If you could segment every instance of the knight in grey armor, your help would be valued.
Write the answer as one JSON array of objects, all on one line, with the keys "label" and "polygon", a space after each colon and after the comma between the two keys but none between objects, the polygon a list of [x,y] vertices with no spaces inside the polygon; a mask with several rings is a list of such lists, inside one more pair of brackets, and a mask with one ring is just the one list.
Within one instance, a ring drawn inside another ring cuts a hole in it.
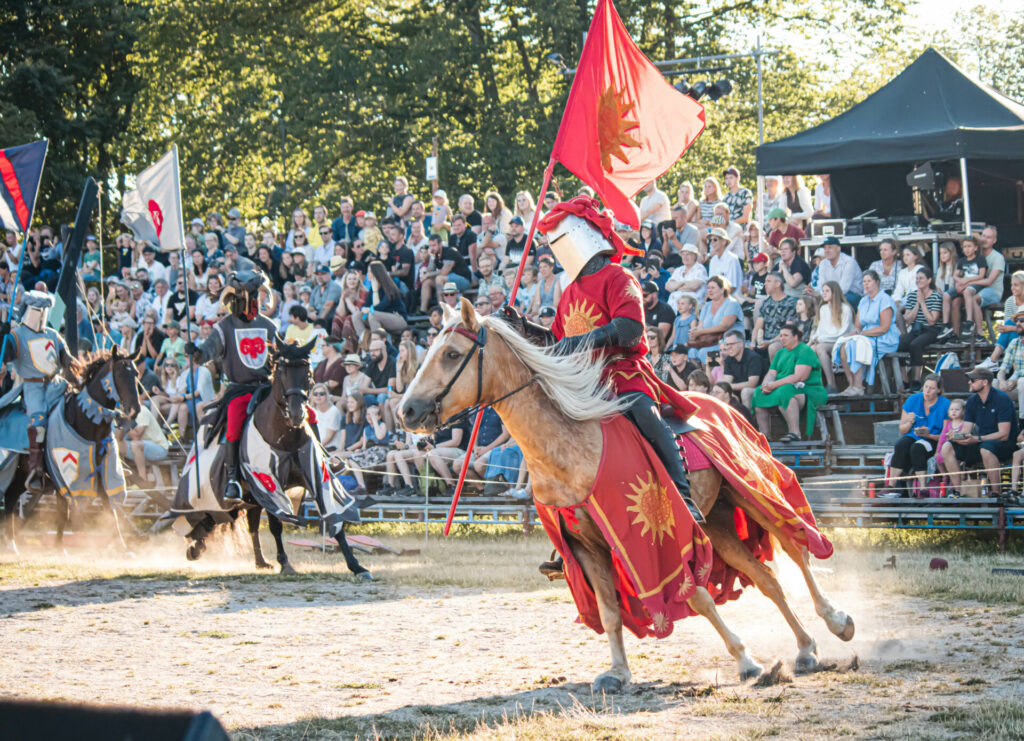
[{"label": "knight in grey armor", "polygon": [[39,291],[29,291],[24,294],[22,316],[16,327],[0,326],[0,336],[9,334],[11,339],[6,342],[3,362],[11,361],[13,369],[22,382],[21,396],[28,419],[29,457],[30,474],[26,482],[26,488],[36,493],[42,489],[46,473],[43,456],[47,420],[45,399],[47,386],[61,370],[70,371],[73,360],[61,335],[47,325],[49,313],[54,304],[52,295]]},{"label": "knight in grey armor", "polygon": [[260,271],[240,270],[230,274],[221,300],[232,312],[215,325],[208,339],[199,346],[187,342],[185,349],[198,362],[216,361],[221,365],[228,384],[225,395],[227,408],[225,461],[228,482],[224,499],[239,500],[242,494],[239,478],[239,444],[248,404],[254,391],[270,382],[270,353],[276,338],[276,325],[268,318],[258,313],[260,290],[269,290],[269,283]]}]

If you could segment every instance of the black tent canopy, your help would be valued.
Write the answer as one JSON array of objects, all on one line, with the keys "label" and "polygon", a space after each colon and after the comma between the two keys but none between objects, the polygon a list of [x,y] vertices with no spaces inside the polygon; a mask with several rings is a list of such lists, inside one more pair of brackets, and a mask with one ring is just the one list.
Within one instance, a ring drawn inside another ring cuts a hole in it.
[{"label": "black tent canopy", "polygon": [[756,151],[758,175],[832,172],[836,169],[954,159],[1013,160],[1024,159],[1024,106],[970,77],[939,52],[929,48],[894,79],[845,113],[799,134],[759,146]]}]

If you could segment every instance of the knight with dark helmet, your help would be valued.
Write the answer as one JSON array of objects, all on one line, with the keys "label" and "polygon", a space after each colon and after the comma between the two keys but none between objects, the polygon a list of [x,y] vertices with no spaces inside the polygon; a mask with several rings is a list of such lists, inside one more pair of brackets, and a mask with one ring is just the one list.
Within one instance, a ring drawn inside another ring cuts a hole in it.
[{"label": "knight with dark helmet", "polygon": [[21,320],[11,329],[6,325],[0,325],[0,336],[10,336],[6,342],[3,362],[12,361],[12,367],[22,381],[21,394],[28,421],[29,461],[30,474],[24,485],[31,493],[43,490],[46,473],[44,450],[48,411],[46,401],[47,387],[61,371],[69,372],[74,362],[62,336],[48,325],[49,313],[54,304],[53,295],[32,289],[23,295]]},{"label": "knight with dark helmet", "polygon": [[269,384],[271,371],[271,349],[276,339],[276,326],[269,318],[259,313],[261,290],[270,291],[268,279],[258,270],[241,270],[231,273],[220,299],[228,308],[231,313],[215,324],[209,338],[199,346],[187,342],[185,350],[199,362],[217,361],[222,368],[227,383],[225,394],[221,402],[226,405],[225,440],[224,461],[227,481],[224,498],[230,500],[241,500],[242,490],[239,475],[239,443],[249,404],[254,394],[259,388]]},{"label": "knight with dark helmet", "polygon": [[616,394],[627,399],[629,406],[625,413],[652,446],[696,521],[703,522],[703,515],[691,498],[685,463],[672,430],[661,417],[661,402],[672,404],[678,400],[678,393],[658,378],[646,356],[649,350],[645,334],[645,316],[640,285],[631,272],[618,263],[616,256],[629,251],[614,230],[612,219],[594,198],[580,196],[555,206],[541,221],[539,228],[547,237],[551,249],[572,282],[564,289],[551,330],[524,320],[514,308],[505,307],[506,317],[528,337],[541,344],[555,344],[559,351],[570,353],[589,347],[605,361],[605,379],[610,382]]}]

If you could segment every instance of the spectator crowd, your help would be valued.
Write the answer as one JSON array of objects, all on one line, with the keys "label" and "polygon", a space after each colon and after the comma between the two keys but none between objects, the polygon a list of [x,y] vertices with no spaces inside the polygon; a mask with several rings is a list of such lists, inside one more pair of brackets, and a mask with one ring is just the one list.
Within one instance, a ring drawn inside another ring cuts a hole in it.
[{"label": "spectator crowd", "polygon": [[[145,405],[124,445],[142,482],[174,446],[188,441],[193,412],[200,414],[218,392],[221,371],[210,365],[191,368],[183,350],[189,332],[201,342],[227,310],[219,301],[227,276],[236,269],[259,267],[274,289],[262,308],[289,342],[315,341],[312,401],[322,442],[336,458],[346,460],[358,487],[391,496],[420,496],[421,469],[428,465],[442,492],[452,487],[464,457],[470,458],[471,486],[525,500],[531,493],[521,453],[493,410],[486,412],[474,450],[465,451],[470,429],[458,426],[427,439],[401,430],[396,405],[441,327],[442,305],[454,306],[466,295],[483,316],[505,304],[519,263],[527,261],[515,305],[531,320],[550,326],[567,279],[542,234],[526,252],[526,233],[537,209],[547,212],[558,199],[552,192],[539,205],[528,191],[518,191],[508,204],[497,191],[451,199],[440,188],[421,201],[400,176],[386,202],[358,205],[346,197],[332,207],[295,208],[284,230],[270,218],[248,222],[236,208],[191,219],[184,252],[162,250],[125,233],[106,246],[89,235],[79,271],[84,295],[77,309],[82,348],[102,349],[116,345],[138,353]],[[759,431],[785,445],[811,436],[818,406],[869,396],[882,358],[899,352],[907,392],[893,465],[915,483],[907,492],[924,490],[937,457],[955,488],[961,465],[1006,465],[1018,457],[1018,408],[1024,397],[1024,272],[1013,273],[1008,285],[996,227],[940,244],[934,273],[931,245],[883,239],[866,270],[833,236],[805,245],[812,221],[832,216],[829,177],[818,175],[813,193],[799,176],[768,177],[761,207],[735,167],[700,184],[682,182],[672,199],[654,180],[641,192],[639,230],[615,222],[620,235],[645,253],[622,260],[642,286],[651,362],[658,376],[679,389],[711,393],[740,411]],[[949,402],[924,364],[942,343],[985,343],[986,311],[1001,309],[991,354],[971,373],[971,398]],[[20,286],[54,291],[62,259],[63,233],[45,225],[28,235]],[[22,243],[8,231],[0,268],[0,304],[10,306]]]}]

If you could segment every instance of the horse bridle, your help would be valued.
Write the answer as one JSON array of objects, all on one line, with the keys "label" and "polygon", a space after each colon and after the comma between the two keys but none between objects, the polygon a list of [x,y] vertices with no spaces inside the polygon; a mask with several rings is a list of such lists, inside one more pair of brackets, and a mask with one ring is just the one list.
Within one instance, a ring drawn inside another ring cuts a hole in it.
[{"label": "horse bridle", "polygon": [[[289,412],[287,406],[287,401],[290,396],[300,396],[304,406],[308,400],[308,389],[297,387],[285,387],[282,392],[282,396],[283,404],[275,402],[283,414],[286,420],[291,421]],[[298,369],[304,366],[308,369],[309,363],[307,359],[293,361],[285,360],[278,360],[275,369],[275,374],[277,368],[294,369]]]},{"label": "horse bridle", "polygon": [[441,402],[450,392],[473,357],[477,356],[477,389],[476,400],[473,405],[445,420],[438,425],[437,430],[444,430],[462,422],[478,412],[482,406],[492,406],[514,395],[537,381],[536,375],[532,375],[529,380],[498,398],[482,404],[482,389],[484,349],[487,341],[487,329],[481,322],[478,333],[474,335],[471,331],[459,326],[448,327],[443,333],[454,333],[465,337],[472,341],[473,345],[462,361],[455,373],[443,389],[435,397],[433,402],[435,418],[441,421]]}]

